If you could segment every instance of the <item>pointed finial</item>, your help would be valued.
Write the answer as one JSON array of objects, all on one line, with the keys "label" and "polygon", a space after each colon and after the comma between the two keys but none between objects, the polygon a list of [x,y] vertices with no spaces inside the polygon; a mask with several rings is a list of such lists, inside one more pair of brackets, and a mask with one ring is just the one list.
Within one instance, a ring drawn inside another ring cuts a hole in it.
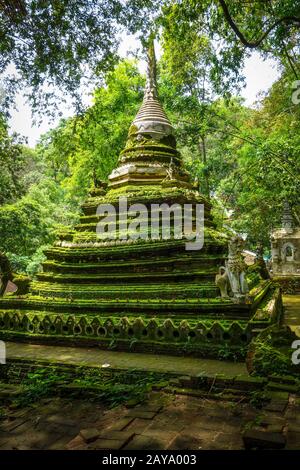
[{"label": "pointed finial", "polygon": [[293,228],[293,218],[291,208],[289,203],[287,199],[285,199],[284,202],[283,209],[282,222],[282,226],[283,228],[288,230]]},{"label": "pointed finial", "polygon": [[152,33],[147,43],[147,52],[148,62],[146,83],[143,102],[132,124],[130,132],[134,129],[134,134],[148,134],[152,138],[160,140],[163,136],[173,135],[174,130],[163,109],[159,100],[158,96],[156,78],[156,64],[154,44],[154,37]]},{"label": "pointed finial", "polygon": [[145,97],[154,99],[158,98],[157,88],[156,75],[156,59],[155,55],[154,38],[152,33],[148,42],[147,57],[147,74],[145,92]]}]

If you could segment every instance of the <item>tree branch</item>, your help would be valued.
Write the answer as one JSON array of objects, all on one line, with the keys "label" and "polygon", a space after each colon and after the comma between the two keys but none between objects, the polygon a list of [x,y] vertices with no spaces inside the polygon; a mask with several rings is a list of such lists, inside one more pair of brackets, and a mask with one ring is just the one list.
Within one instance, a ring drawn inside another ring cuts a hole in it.
[{"label": "tree branch", "polygon": [[270,33],[272,30],[282,23],[290,24],[293,23],[297,23],[300,27],[300,18],[293,16],[285,16],[281,18],[276,21],[262,34],[261,38],[255,41],[248,41],[244,35],[240,30],[233,19],[226,4],[224,0],[219,0],[220,5],[222,9],[226,20],[230,26],[242,43],[244,45],[249,48],[253,49],[258,47]]}]

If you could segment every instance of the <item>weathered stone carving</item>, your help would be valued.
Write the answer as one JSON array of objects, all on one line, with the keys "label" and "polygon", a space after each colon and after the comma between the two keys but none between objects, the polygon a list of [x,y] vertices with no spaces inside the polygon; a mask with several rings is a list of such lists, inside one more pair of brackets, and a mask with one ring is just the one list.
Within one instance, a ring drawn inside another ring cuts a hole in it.
[{"label": "weathered stone carving", "polygon": [[219,268],[219,272],[216,276],[215,279],[215,283],[220,290],[221,296],[221,298],[229,298],[229,294],[228,292],[230,285],[228,275],[226,268],[223,266]]},{"label": "weathered stone carving", "polygon": [[246,296],[249,290],[247,284],[245,272],[247,267],[243,257],[242,252],[244,245],[244,240],[240,236],[236,236],[230,240],[229,245],[229,253],[228,260],[226,263],[226,269],[229,281],[233,295],[234,299],[238,302],[242,302],[246,300]]},{"label": "weathered stone carving", "polygon": [[171,158],[170,163],[166,171],[167,174],[165,179],[171,181],[176,179],[176,167],[174,163],[173,158]]},{"label": "weathered stone carving", "polygon": [[293,221],[292,212],[289,204],[286,200],[284,203],[282,219],[282,227],[274,231],[271,236],[272,264],[272,274],[282,276],[296,276],[300,275],[300,227],[295,227]]}]

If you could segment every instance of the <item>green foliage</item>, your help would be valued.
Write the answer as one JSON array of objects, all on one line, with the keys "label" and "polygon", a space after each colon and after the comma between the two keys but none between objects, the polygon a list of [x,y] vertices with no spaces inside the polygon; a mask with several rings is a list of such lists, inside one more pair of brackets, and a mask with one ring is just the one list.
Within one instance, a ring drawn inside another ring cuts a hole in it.
[{"label": "green foliage", "polygon": [[96,385],[97,389],[96,393],[97,399],[106,404],[110,407],[114,407],[125,403],[128,404],[139,403],[145,400],[152,388],[153,382],[150,377],[137,378],[129,384],[120,382],[120,378],[116,375],[111,378],[104,379],[100,384],[98,381],[92,378],[75,379],[74,383],[78,384],[87,389]]},{"label": "green foliage", "polygon": [[[299,51],[298,47],[300,23],[299,8],[296,2],[292,0],[269,2],[238,2],[234,0],[204,0],[200,2],[193,0],[182,0],[184,1],[165,2],[158,21],[162,28],[162,34],[165,48],[176,75],[188,72],[189,77],[204,76],[208,77],[214,90],[218,93],[232,92],[243,78],[241,72],[245,58],[249,55],[249,50],[256,49],[262,53],[265,57],[270,56],[279,60],[282,66],[288,67],[297,79],[299,75],[299,68],[295,59]],[[186,83],[190,83],[189,78]]]},{"label": "green foliage", "polygon": [[86,396],[91,391],[90,397],[95,400],[99,400],[110,407],[114,407],[123,404],[139,403],[145,400],[152,389],[152,386],[162,380],[161,374],[149,373],[146,375],[142,375],[134,370],[109,374],[105,374],[101,370],[78,368],[75,374],[76,378],[72,381],[72,376],[58,367],[52,366],[45,368],[38,368],[26,375],[22,382],[24,389],[23,393],[16,399],[15,405],[20,406],[26,406],[46,397],[57,395],[59,386],[68,387],[70,384],[69,393],[80,396],[81,391]]},{"label": "green foliage", "polygon": [[268,248],[271,231],[280,224],[283,202],[287,198],[294,208],[295,220],[300,223],[299,177],[300,173],[299,160],[299,106],[293,104],[291,100],[293,88],[294,74],[288,69],[283,72],[281,77],[263,97],[259,106],[254,109],[246,108],[240,98],[213,99],[211,92],[212,81],[208,79],[205,73],[206,69],[197,69],[196,62],[192,64],[187,63],[187,69],[182,68],[179,60],[174,51],[176,39],[174,36],[174,45],[167,45],[161,64],[160,85],[161,94],[168,113],[176,127],[178,145],[186,165],[198,183],[202,193],[213,196],[215,219],[219,226],[225,224],[239,232],[248,234],[249,248],[255,248],[259,240]]},{"label": "green foliage", "polygon": [[[256,408],[262,408],[263,405],[268,401],[268,397],[267,392],[259,390],[255,390],[257,391],[251,391],[250,394],[250,398],[249,403]],[[259,426],[261,422],[262,418],[259,414],[258,414],[253,422],[251,422],[251,427],[254,426]]]},{"label": "green foliage", "polygon": [[49,244],[54,240],[54,229],[71,222],[73,216],[65,201],[64,195],[65,191],[49,179],[43,179],[40,183],[31,186],[28,193],[14,203],[5,205],[0,208],[0,233],[2,234],[0,242],[0,250],[11,253],[11,260],[13,265],[13,269],[24,271],[32,256],[42,245]]},{"label": "green foliage", "polygon": [[94,104],[83,116],[61,121],[58,127],[45,134],[41,139],[34,152],[14,143],[7,133],[7,126],[3,122],[3,131],[0,137],[3,152],[0,147],[0,163],[3,155],[3,176],[0,180],[0,201],[7,203],[0,208],[0,250],[8,253],[14,270],[34,275],[37,271],[43,258],[42,247],[51,244],[54,240],[56,231],[74,223],[78,220],[79,206],[91,187],[97,185],[98,179],[106,179],[115,166],[120,152],[125,144],[128,129],[141,102],[144,81],[139,73],[135,62],[123,61],[111,72],[107,74],[105,85],[95,91]]},{"label": "green foliage", "polygon": [[8,126],[3,116],[0,116],[0,165],[1,169],[0,188],[0,205],[14,201],[24,193],[26,189],[26,183],[23,176],[28,164],[25,160],[30,160],[28,154],[26,159],[26,151],[23,145],[23,141],[14,133],[11,137],[8,133]]},{"label": "green foliage", "polygon": [[[131,0],[124,2],[120,0],[53,0],[46,2],[42,0],[21,0],[16,7],[5,1],[0,11],[1,32],[0,45],[1,52],[0,71],[6,73],[3,83],[5,90],[4,106],[9,107],[15,92],[25,87],[34,108],[44,109],[45,105],[57,108],[57,104],[68,94],[80,108],[80,85],[94,82],[115,65],[121,33],[137,33],[143,45],[151,30],[161,30],[165,49],[173,66],[174,77],[184,73],[187,87],[204,71],[215,91],[224,93],[233,90],[240,81],[243,62],[251,49],[258,49],[263,55],[278,58],[283,66],[289,66],[295,76],[300,73],[294,57],[299,51],[299,8],[295,0],[279,0],[271,2],[238,2],[234,0],[174,0]],[[7,66],[12,64],[15,73],[11,73]]]},{"label": "green foliage", "polygon": [[218,346],[218,358],[222,360],[234,361],[235,362],[239,361],[241,358],[246,356],[246,347],[241,346],[238,351],[233,350],[227,343],[223,343],[219,345]]},{"label": "green foliage", "polygon": [[[39,0],[18,1],[18,7],[9,8],[9,2],[5,2],[0,11],[1,36],[0,41],[1,54],[0,67],[1,73],[7,72],[3,85],[5,89],[4,105],[9,106],[16,91],[25,88],[34,109],[44,110],[45,106],[56,109],[58,104],[68,95],[72,98],[74,104],[81,108],[80,86],[100,81],[101,75],[111,69],[117,59],[117,47],[120,41],[120,34],[126,26],[131,30],[141,30],[148,27],[151,20],[151,13],[157,11],[160,1],[131,0],[124,2],[120,0],[53,0],[49,1]],[[12,64],[14,73],[10,73],[7,67]],[[21,3],[25,8],[19,10]]]},{"label": "green foliage", "polygon": [[269,243],[270,231],[279,225],[284,199],[288,199],[293,206],[295,219],[299,221],[299,189],[300,178],[299,153],[300,149],[299,132],[299,106],[293,106],[291,102],[291,85],[293,78],[290,74],[284,73],[279,81],[275,83],[262,102],[262,106],[248,114],[235,130],[229,121],[227,125],[228,135],[225,139],[226,145],[230,147],[231,155],[235,156],[235,166],[232,170],[219,184],[218,193],[227,206],[234,210],[234,228],[249,234],[249,242],[254,244],[261,239],[265,244]]},{"label": "green foliage", "polygon": [[300,368],[292,363],[292,356],[293,350],[291,346],[296,337],[288,328],[273,326],[265,330],[252,340],[250,347],[251,356],[253,356],[251,366],[256,374],[261,376],[276,375],[293,375],[298,378]]},{"label": "green foliage", "polygon": [[45,166],[47,175],[60,184],[67,191],[69,199],[79,202],[86,196],[92,185],[96,185],[99,179],[106,179],[115,166],[120,152],[124,147],[129,127],[141,102],[144,82],[137,69],[136,63],[125,60],[119,63],[114,70],[106,75],[106,85],[95,90],[94,97],[94,103],[83,116],[62,121],[57,128],[50,131],[42,137],[37,147],[38,156]]},{"label": "green foliage", "polygon": [[21,407],[26,406],[39,400],[40,399],[50,395],[55,391],[55,388],[58,381],[62,381],[66,379],[66,375],[59,373],[58,375],[55,369],[47,368],[43,369],[37,369],[36,371],[28,373],[28,374],[23,381],[24,390],[22,394],[16,399],[15,404]]}]

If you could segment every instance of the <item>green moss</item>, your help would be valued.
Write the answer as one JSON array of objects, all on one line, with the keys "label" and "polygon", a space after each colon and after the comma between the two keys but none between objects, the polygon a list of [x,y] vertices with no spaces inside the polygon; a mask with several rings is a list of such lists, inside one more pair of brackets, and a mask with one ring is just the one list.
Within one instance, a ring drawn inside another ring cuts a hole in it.
[{"label": "green moss", "polygon": [[17,290],[16,295],[24,295],[28,293],[29,291],[30,282],[31,280],[29,276],[18,274],[19,275],[14,275],[12,282],[16,285],[18,289]]},{"label": "green moss", "polygon": [[296,338],[289,328],[273,325],[260,333],[257,337],[253,339],[248,351],[248,365],[249,369],[259,375],[268,376],[272,374],[287,375],[291,375],[299,378],[300,366],[292,364],[292,353],[293,355],[292,343]]}]

